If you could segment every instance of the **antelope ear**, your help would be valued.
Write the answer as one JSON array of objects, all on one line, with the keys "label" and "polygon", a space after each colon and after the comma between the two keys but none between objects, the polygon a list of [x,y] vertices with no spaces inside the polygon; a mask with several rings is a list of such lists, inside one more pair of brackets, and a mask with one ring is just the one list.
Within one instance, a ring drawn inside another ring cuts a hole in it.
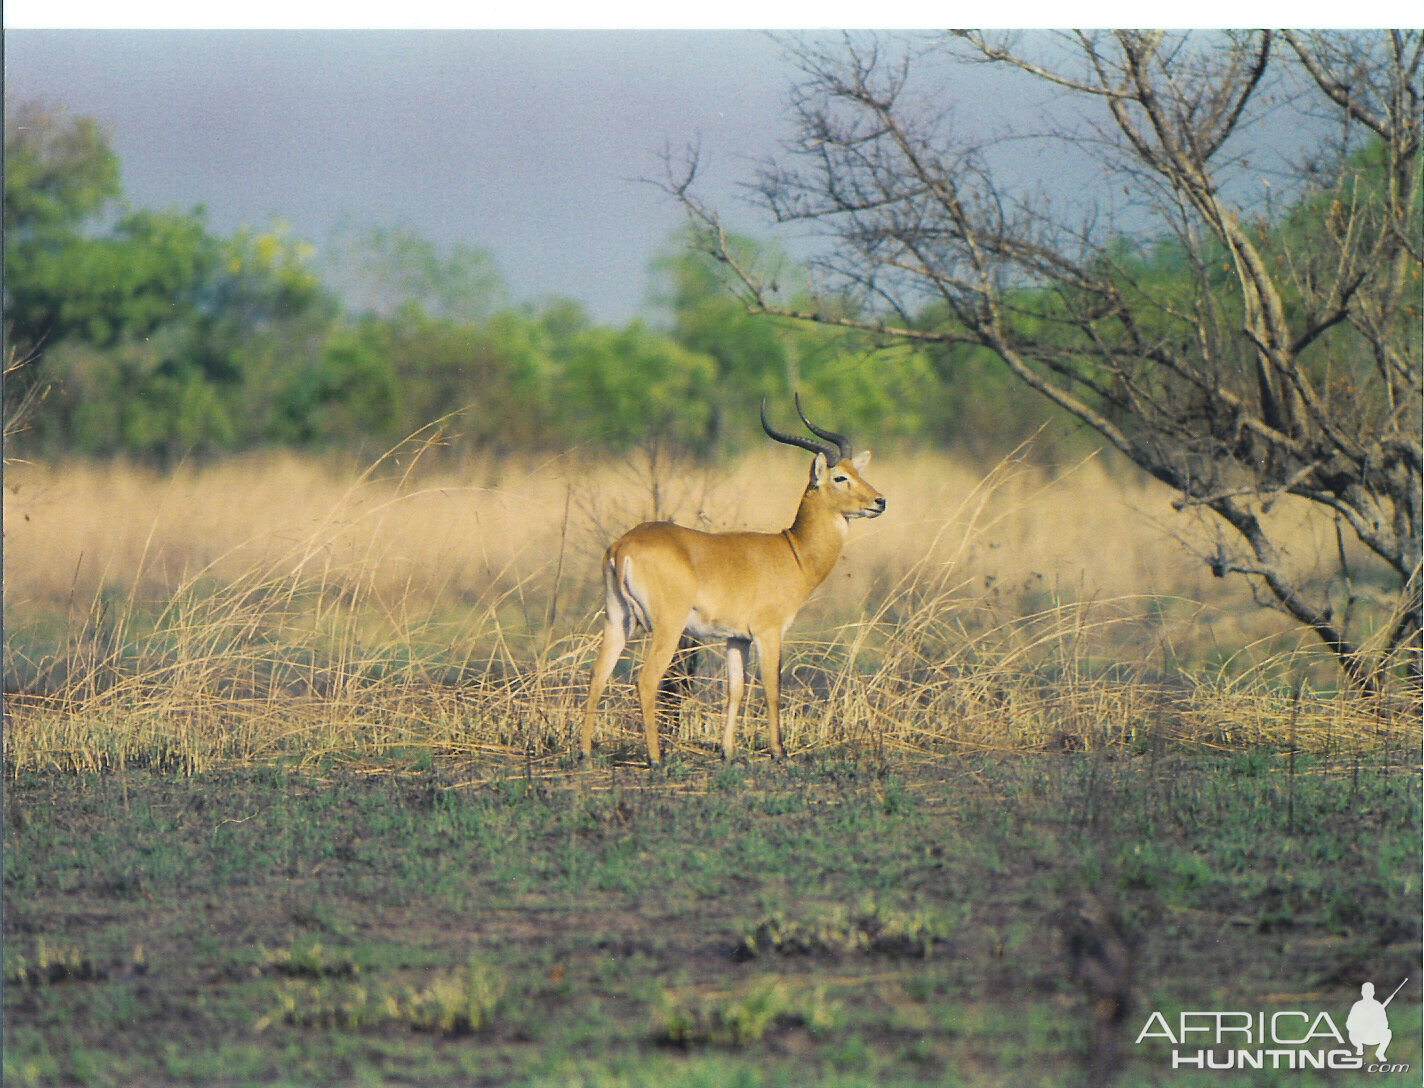
[{"label": "antelope ear", "polygon": [[828,470],[828,462],[825,454],[817,453],[813,461],[810,476],[810,483],[812,487],[819,487]]},{"label": "antelope ear", "polygon": [[869,465],[871,458],[871,454],[869,450],[865,450],[855,456],[852,460],[852,464],[857,472],[862,472]]}]

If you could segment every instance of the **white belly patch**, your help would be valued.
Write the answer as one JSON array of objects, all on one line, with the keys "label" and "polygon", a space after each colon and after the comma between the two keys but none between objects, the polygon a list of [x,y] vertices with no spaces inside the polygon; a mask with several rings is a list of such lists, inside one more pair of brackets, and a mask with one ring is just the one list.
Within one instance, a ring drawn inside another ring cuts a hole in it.
[{"label": "white belly patch", "polygon": [[693,637],[704,639],[726,639],[731,638],[748,639],[752,636],[748,630],[736,628],[730,625],[713,621],[702,615],[697,608],[690,610],[684,625],[684,632]]}]

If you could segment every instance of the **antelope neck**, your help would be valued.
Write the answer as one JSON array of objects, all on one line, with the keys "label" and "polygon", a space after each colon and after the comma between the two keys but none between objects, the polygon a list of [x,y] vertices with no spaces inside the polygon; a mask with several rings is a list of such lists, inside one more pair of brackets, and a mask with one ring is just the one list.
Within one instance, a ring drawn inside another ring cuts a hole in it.
[{"label": "antelope neck", "polygon": [[827,510],[808,493],[803,498],[792,526],[782,532],[798,565],[812,585],[819,584],[833,567],[841,551],[844,537],[844,518]]}]

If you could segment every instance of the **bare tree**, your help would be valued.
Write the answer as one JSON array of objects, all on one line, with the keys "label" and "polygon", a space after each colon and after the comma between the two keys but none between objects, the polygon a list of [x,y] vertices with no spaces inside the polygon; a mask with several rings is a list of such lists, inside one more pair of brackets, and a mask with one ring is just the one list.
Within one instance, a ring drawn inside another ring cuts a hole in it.
[{"label": "bare tree", "polygon": [[[789,46],[805,77],[792,93],[796,133],[780,160],[765,165],[754,192],[780,223],[807,226],[827,244],[812,266],[832,290],[818,303],[790,306],[728,247],[720,219],[695,193],[696,156],[670,166],[667,184],[688,210],[710,252],[734,270],[750,310],[873,331],[887,339],[988,348],[1015,377],[1087,425],[1142,469],[1179,492],[1178,507],[1208,510],[1222,530],[1203,556],[1216,576],[1245,575],[1257,597],[1318,633],[1356,685],[1375,692],[1402,662],[1419,679],[1421,426],[1421,33],[1395,31],[1357,34],[1116,32],[998,37],[977,33],[893,40],[870,35]],[[1005,180],[997,142],[977,143],[957,131],[935,78],[964,64],[989,65],[1054,93],[1057,129],[1029,137],[1096,155],[1104,179],[1093,201]],[[1312,504],[1335,520],[1339,547],[1328,579],[1298,574],[1265,515],[1286,496]],[[1256,139],[1274,110],[1276,132],[1290,126],[1298,145],[1269,173]],[[1384,587],[1368,597],[1351,564],[1368,557]]]}]

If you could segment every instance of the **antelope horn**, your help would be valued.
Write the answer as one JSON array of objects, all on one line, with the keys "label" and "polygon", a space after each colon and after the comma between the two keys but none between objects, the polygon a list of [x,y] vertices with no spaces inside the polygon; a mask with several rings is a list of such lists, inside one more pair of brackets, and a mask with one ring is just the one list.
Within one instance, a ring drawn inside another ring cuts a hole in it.
[{"label": "antelope horn", "polygon": [[775,430],[769,424],[766,414],[766,399],[764,396],[761,403],[761,423],[766,434],[773,439],[784,444],[792,445],[812,453],[823,455],[829,463],[834,463],[838,460],[835,449],[802,437],[782,433]]},{"label": "antelope horn", "polygon": [[819,427],[810,421],[805,414],[800,405],[799,392],[793,395],[797,411],[800,417],[809,430],[820,438],[835,443],[840,453],[840,459],[844,460],[852,458],[853,452],[851,444],[845,436]]}]

